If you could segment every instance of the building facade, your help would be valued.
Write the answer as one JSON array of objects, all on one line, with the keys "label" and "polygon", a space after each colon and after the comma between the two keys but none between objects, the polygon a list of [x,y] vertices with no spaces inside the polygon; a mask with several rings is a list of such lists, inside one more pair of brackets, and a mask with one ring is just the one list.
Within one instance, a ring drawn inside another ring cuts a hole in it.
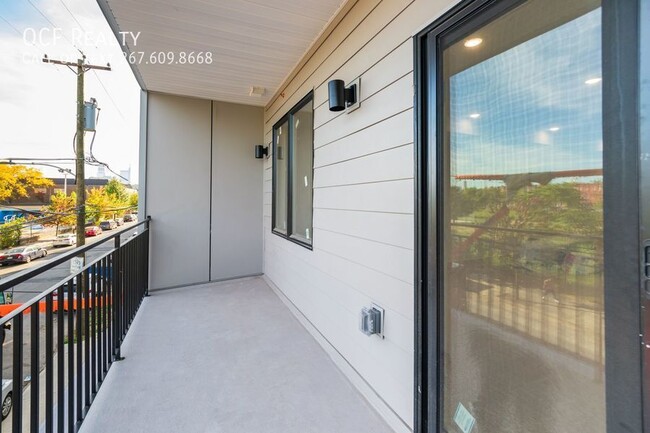
[{"label": "building facade", "polygon": [[[177,10],[150,2],[150,9],[121,0],[98,0],[114,31],[142,31],[139,47],[124,45],[125,52],[194,48],[224,54],[219,65],[199,65],[185,72],[173,65],[132,64],[142,88],[140,211],[152,217],[151,290],[264,274],[264,278],[374,408],[397,432],[642,432],[644,423],[645,301],[650,257],[647,192],[641,186],[648,175],[648,36],[650,1],[543,1],[351,0],[344,2],[276,2],[246,10],[240,2],[189,3]],[[381,335],[366,335],[359,330],[360,312],[373,305],[384,311]],[[291,41],[298,40],[309,23],[318,30],[289,65]],[[283,77],[265,93],[254,89],[266,72]],[[260,160],[253,157],[256,144],[267,150]],[[184,207],[169,199],[182,196]]]}]

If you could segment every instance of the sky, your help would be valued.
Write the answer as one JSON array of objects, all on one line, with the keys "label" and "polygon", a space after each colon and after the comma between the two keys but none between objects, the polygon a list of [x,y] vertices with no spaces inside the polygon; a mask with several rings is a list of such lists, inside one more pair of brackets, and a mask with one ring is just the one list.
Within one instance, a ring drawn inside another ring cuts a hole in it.
[{"label": "sky", "polygon": [[[76,129],[76,75],[66,67],[42,63],[44,53],[51,59],[77,61],[82,50],[90,64],[103,65],[110,63],[112,70],[85,73],[85,100],[96,98],[100,111],[92,154],[99,160],[105,162],[115,171],[131,169],[131,183],[138,184],[138,165],[140,89],[113,34],[95,0],[0,0],[0,158],[74,158],[73,139]],[[55,169],[39,166],[48,177],[63,176]],[[96,176],[97,167],[86,165],[86,177]],[[92,135],[89,131],[85,137],[87,155]],[[62,167],[74,170],[74,166],[56,163]]]},{"label": "sky", "polygon": [[602,168],[602,94],[600,82],[587,85],[587,80],[601,78],[601,26],[600,8],[516,46],[452,76],[450,80],[452,136],[452,174],[505,174]]}]

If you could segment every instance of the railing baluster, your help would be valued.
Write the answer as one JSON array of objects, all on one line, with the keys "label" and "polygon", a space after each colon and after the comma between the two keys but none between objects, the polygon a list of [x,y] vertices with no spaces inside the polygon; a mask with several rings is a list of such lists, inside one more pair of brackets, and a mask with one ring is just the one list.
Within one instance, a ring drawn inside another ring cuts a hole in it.
[{"label": "railing baluster", "polygon": [[[71,275],[0,319],[0,330],[5,325],[13,325],[12,384],[12,398],[11,426],[13,432],[77,432],[113,362],[121,359],[121,346],[142,302],[148,291],[149,235],[149,218],[136,226],[142,226],[143,231],[121,242],[120,236],[133,228],[109,236],[115,243],[115,248]],[[92,244],[62,254],[33,269],[13,275],[0,281],[0,291],[6,291],[78,256],[94,248]],[[0,373],[6,363],[4,346],[0,343]],[[30,374],[29,397],[25,394],[25,373]],[[30,345],[30,354],[25,353],[26,337]],[[25,371],[25,361],[30,362],[29,372]],[[25,314],[30,314],[29,323],[25,324]],[[41,424],[40,412],[44,411],[44,423]],[[24,398],[28,398],[29,410],[25,406]],[[42,324],[45,336],[40,336]],[[24,334],[28,324],[29,336]],[[41,357],[44,365],[41,373]],[[41,320],[41,309],[45,316]]]},{"label": "railing baluster", "polygon": [[121,360],[121,340],[122,330],[121,326],[123,309],[122,306],[122,295],[121,291],[122,287],[122,263],[121,258],[122,254],[121,247],[121,241],[119,237],[115,237],[115,250],[113,258],[114,275],[113,284],[113,297],[114,325],[112,347],[115,360]]},{"label": "railing baluster", "polygon": [[91,396],[88,402],[90,404],[96,395],[97,389],[97,365],[98,367],[97,358],[97,322],[96,318],[98,309],[99,308],[97,300],[97,289],[98,281],[102,273],[101,265],[98,263],[92,266],[93,274],[94,275],[90,286],[90,302],[92,302],[91,317],[91,324],[90,322],[91,334],[90,338],[92,362],[88,363],[91,370]]},{"label": "railing baluster", "polygon": [[75,392],[75,373],[74,342],[75,338],[74,331],[74,286],[74,278],[68,281],[67,288],[68,298],[67,296],[68,331],[67,335],[68,341],[68,385],[67,390],[68,414],[68,433],[75,433],[75,428],[74,424],[75,416],[74,410]]},{"label": "railing baluster", "polygon": [[39,433],[39,377],[40,373],[39,364],[40,359],[39,354],[39,338],[40,334],[39,313],[39,303],[34,303],[30,309],[31,319],[30,336],[31,352],[30,407],[30,433]]},{"label": "railing baluster", "polygon": [[[101,373],[100,377],[103,382],[107,368],[107,351],[106,351],[108,331],[107,326],[108,321],[107,317],[109,308],[108,303],[109,283],[109,279],[107,276],[102,283],[102,292],[101,296],[102,308],[102,313],[100,317],[102,330],[101,349]],[[102,259],[102,265],[106,273],[110,269],[108,265],[108,258]]]},{"label": "railing baluster", "polygon": [[77,362],[75,382],[76,380],[76,392],[75,396],[76,410],[76,415],[75,424],[82,419],[83,381],[82,358],[83,344],[82,340],[83,320],[83,291],[86,272],[77,275],[76,296],[74,314],[77,322],[76,327],[76,364]]},{"label": "railing baluster", "polygon": [[46,340],[45,355],[45,430],[46,433],[53,433],[53,411],[54,407],[53,374],[54,347],[53,342],[53,295],[50,293],[46,298],[45,336]]},{"label": "railing baluster", "polygon": [[17,432],[19,433],[23,431],[22,423],[23,417],[23,333],[23,313],[21,313],[14,318],[13,322],[13,388],[12,392],[13,396],[12,432]]},{"label": "railing baluster", "polygon": [[65,410],[65,384],[64,371],[65,365],[64,326],[65,322],[64,317],[64,304],[65,288],[63,284],[57,288],[57,374],[57,430],[59,433],[63,433],[65,428],[64,422]]},{"label": "railing baluster", "polygon": [[[84,396],[83,415],[81,419],[85,416],[86,410],[90,404],[90,371],[91,367],[90,358],[90,341],[91,337],[90,330],[90,317],[91,305],[92,299],[89,297],[91,281],[88,273],[84,273],[84,277],[85,283],[83,287],[83,297],[85,304],[81,306],[84,312],[83,319],[85,337],[83,342],[84,348]],[[95,275],[91,274],[90,275],[93,275],[92,279],[95,280]],[[94,265],[90,269],[94,270]]]}]

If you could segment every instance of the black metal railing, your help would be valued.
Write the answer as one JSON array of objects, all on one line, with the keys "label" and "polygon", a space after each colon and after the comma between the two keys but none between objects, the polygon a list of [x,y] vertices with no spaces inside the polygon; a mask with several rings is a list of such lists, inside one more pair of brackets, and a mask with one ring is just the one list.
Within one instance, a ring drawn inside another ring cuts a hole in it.
[{"label": "black metal railing", "polygon": [[[595,365],[601,368],[605,362],[604,343],[604,268],[602,264],[602,237],[494,227],[480,227],[484,232],[480,238],[473,239],[473,243],[457,259],[456,267],[452,270],[449,284],[455,291],[454,308],[488,320],[496,325]],[[463,245],[470,237],[466,234],[456,234],[454,245]],[[464,228],[474,229],[479,226],[467,224],[452,224],[458,233]]]},{"label": "black metal railing", "polygon": [[[0,372],[4,372],[4,352],[11,351],[11,380],[2,376],[2,387],[11,390],[3,392],[3,419],[7,414],[5,396],[10,395],[11,432],[74,432],[78,430],[113,362],[121,360],[121,345],[143,299],[148,293],[149,239],[150,217],[94,244],[77,248],[50,260],[41,266],[18,273],[0,282],[0,291],[5,291],[42,275],[55,267],[93,250],[97,252],[100,245],[113,241],[114,246],[88,262],[85,266],[56,283],[0,319],[0,330],[3,344],[10,334],[14,343],[0,345]],[[9,428],[8,417],[4,427]],[[29,375],[24,370],[27,363]]]}]

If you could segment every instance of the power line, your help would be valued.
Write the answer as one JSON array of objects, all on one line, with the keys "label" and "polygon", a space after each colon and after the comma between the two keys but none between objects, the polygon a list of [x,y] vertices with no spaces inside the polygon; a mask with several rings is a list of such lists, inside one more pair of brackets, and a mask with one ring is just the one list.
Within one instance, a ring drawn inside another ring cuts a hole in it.
[{"label": "power line", "polygon": [[[93,70],[94,75],[95,75],[104,91],[117,111],[120,116],[125,123],[126,121],[125,117],[112,97],[106,88],[102,80],[99,76],[95,70]],[[59,0],[66,10],[78,25],[80,26],[81,30],[85,32],[84,28],[72,12],[68,7],[63,0]],[[54,23],[50,20],[29,0],[28,1],[52,26],[57,27]],[[81,50],[63,35],[66,40],[76,49],[81,52]],[[98,47],[95,45],[96,49]]]},{"label": "power line", "polygon": [[82,24],[81,24],[70,10],[63,0],[60,0],[60,2],[76,23],[78,24],[82,31],[86,32],[85,29]]},{"label": "power line", "polygon": [[14,25],[1,15],[0,14],[0,19],[1,19],[6,23],[22,38],[23,36],[23,35]]},{"label": "power line", "polygon": [[130,184],[130,180],[117,173],[113,170],[110,167],[107,163],[100,161],[95,158],[91,159],[90,158],[86,160],[87,163],[94,166],[103,166],[116,176],[119,177],[125,181],[129,184]]},{"label": "power line", "polygon": [[94,75],[96,76],[101,86],[111,102],[117,111],[123,121],[126,123],[126,120],[123,114],[114,100],[106,88],[104,84],[99,76],[96,71],[93,70]]},{"label": "power line", "polygon": [[[32,1],[33,0],[27,0],[30,5],[54,28],[60,28],[49,19]],[[69,44],[83,55],[83,53],[74,43],[69,40],[67,36],[63,33],[61,34],[64,38]]]},{"label": "power line", "polygon": [[4,158],[0,158],[0,159],[4,160],[13,161],[75,161],[75,158],[36,158],[14,157],[6,157]]}]

